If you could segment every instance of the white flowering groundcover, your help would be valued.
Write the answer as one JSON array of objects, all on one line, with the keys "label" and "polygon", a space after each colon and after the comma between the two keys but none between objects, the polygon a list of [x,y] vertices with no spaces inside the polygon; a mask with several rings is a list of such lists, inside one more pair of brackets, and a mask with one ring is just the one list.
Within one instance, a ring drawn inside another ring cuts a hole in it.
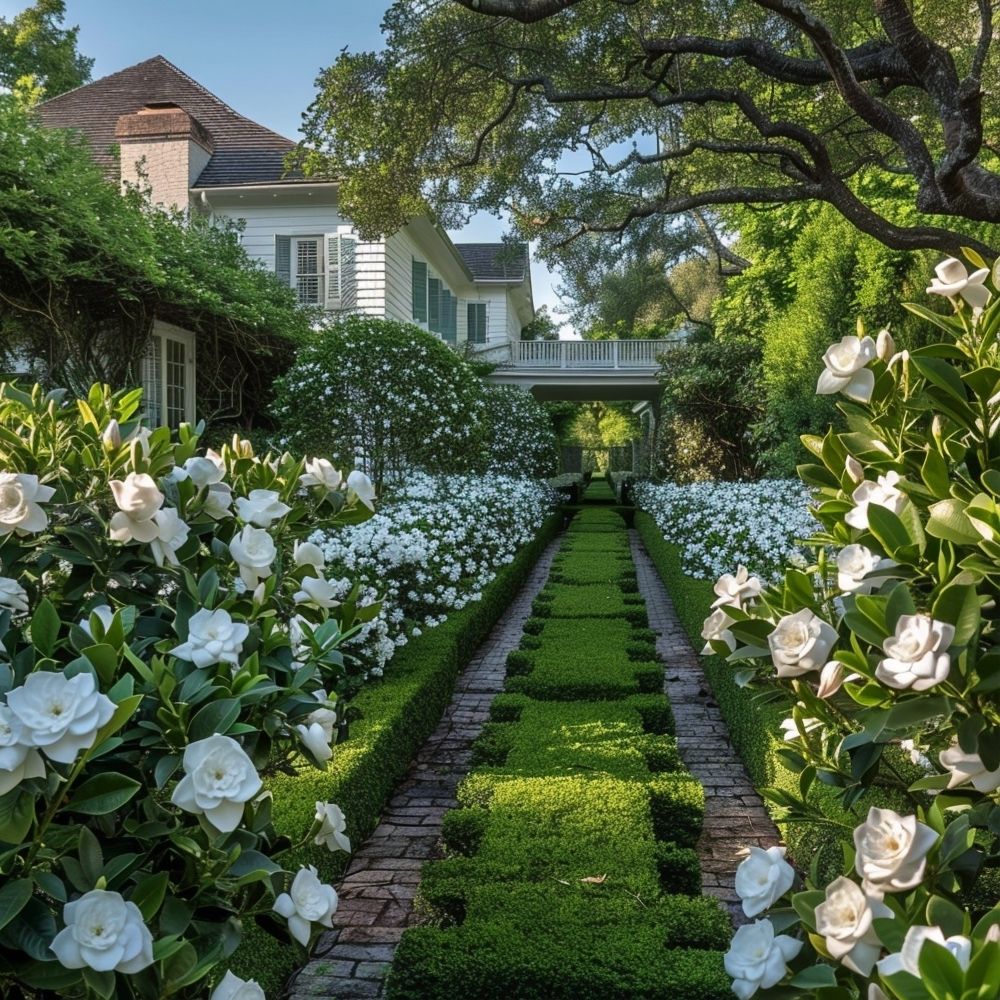
[{"label": "white flowering groundcover", "polygon": [[363,585],[358,600],[362,606],[378,601],[378,614],[363,625],[359,634],[347,643],[378,674],[397,649],[425,629],[445,622],[448,614],[480,599],[484,587],[514,558],[519,548],[533,539],[556,501],[554,491],[536,481],[491,474],[470,476],[414,474],[403,488],[379,506],[377,514],[367,521],[329,533],[317,532],[312,538],[327,560],[327,575],[342,578],[334,583],[343,597],[357,580]]},{"label": "white flowering groundcover", "polygon": [[757,482],[701,482],[687,485],[640,483],[634,487],[634,503],[652,516],[666,540],[681,547],[683,568],[691,577],[713,579],[741,564],[761,578],[774,579],[789,562],[804,565],[802,541],[815,533],[819,526],[809,512],[811,493],[799,480],[765,480]]}]

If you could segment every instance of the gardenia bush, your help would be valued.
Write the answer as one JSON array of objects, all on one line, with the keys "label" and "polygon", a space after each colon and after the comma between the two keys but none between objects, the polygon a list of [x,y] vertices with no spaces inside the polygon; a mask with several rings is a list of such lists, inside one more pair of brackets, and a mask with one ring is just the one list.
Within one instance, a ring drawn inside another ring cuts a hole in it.
[{"label": "gardenia bush", "polygon": [[515,386],[485,384],[484,389],[486,408],[487,435],[485,464],[488,472],[515,477],[543,478],[554,474],[558,464],[556,439],[547,410],[528,392]]},{"label": "gardenia bush", "polygon": [[[738,930],[725,961],[737,996],[960,1000],[1000,996],[1000,909],[979,878],[1000,864],[1000,707],[1000,654],[995,625],[1000,594],[1000,302],[994,299],[1000,275],[969,252],[974,272],[954,258],[941,263],[928,292],[949,299],[954,315],[944,316],[918,305],[908,307],[945,335],[937,344],[897,354],[890,334],[846,336],[825,353],[817,391],[839,396],[847,431],[803,439],[814,460],[799,471],[816,496],[815,561],[805,569],[791,568],[770,587],[741,569],[718,580],[716,606],[705,627],[713,650],[749,663],[736,679],[789,694],[795,705],[785,725],[784,763],[799,774],[799,794],[770,788],[762,792],[795,819],[823,820],[805,801],[814,781],[838,788],[847,808],[869,789],[894,789],[909,805],[900,811],[870,805],[860,815],[846,848],[844,873],[823,885],[815,872],[793,873],[779,848],[751,852],[736,875],[744,911],[754,922]],[[905,781],[893,765],[892,745],[904,747],[924,770],[916,781]]]},{"label": "gardenia bush", "polygon": [[[0,385],[0,888],[0,994],[7,997],[194,998],[263,998],[260,988],[223,971],[248,919],[304,946],[331,920],[337,896],[308,870],[285,872],[280,859],[293,844],[276,836],[261,776],[308,760],[321,769],[331,756],[345,698],[358,683],[361,668],[338,649],[358,626],[350,596],[338,605],[322,600],[318,573],[301,542],[319,526],[329,531],[370,518],[371,484],[355,472],[345,482],[327,461],[255,456],[245,441],[202,455],[193,429],[144,428],[137,416],[141,392],[113,394],[96,386],[85,400]],[[316,820],[300,840],[342,849],[343,816],[333,803],[317,803]]]},{"label": "gardenia bush", "polygon": [[415,473],[403,488],[381,505],[377,514],[363,523],[331,532],[319,531],[310,539],[320,551],[327,576],[338,578],[335,593],[347,592],[355,579],[361,583],[358,603],[380,599],[378,615],[364,624],[347,646],[364,650],[364,659],[380,669],[409,637],[445,621],[449,613],[480,599],[482,590],[515,555],[520,547],[533,539],[553,506],[554,492],[535,481],[495,475],[475,476],[434,476]]},{"label": "gardenia bush", "polygon": [[279,426],[279,446],[301,453],[318,453],[330,457],[338,469],[357,467],[378,484],[399,484],[409,472],[418,469],[429,472],[463,472],[479,467],[483,452],[485,412],[482,385],[470,365],[437,338],[416,326],[356,315],[320,330],[299,351],[293,367],[275,383],[276,399],[272,410]]},{"label": "gardenia bush", "polygon": [[764,480],[759,482],[709,482],[684,485],[643,482],[636,485],[633,494],[636,505],[650,514],[668,541],[681,547],[684,572],[698,578],[715,578],[733,566],[743,565],[764,579],[774,579],[790,559],[798,560],[803,551],[802,540],[811,536],[817,525],[808,508],[810,493],[798,480]]}]

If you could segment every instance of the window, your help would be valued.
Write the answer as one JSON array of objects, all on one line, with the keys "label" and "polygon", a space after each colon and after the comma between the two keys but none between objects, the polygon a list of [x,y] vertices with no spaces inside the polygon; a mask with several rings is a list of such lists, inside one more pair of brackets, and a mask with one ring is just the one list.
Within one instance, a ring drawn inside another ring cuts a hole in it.
[{"label": "window", "polygon": [[467,339],[469,343],[483,344],[487,342],[487,304],[471,302],[467,306]]},{"label": "window", "polygon": [[413,321],[426,323],[428,319],[428,292],[427,288],[428,276],[428,268],[425,262],[412,259],[412,291],[411,296]]},{"label": "window", "polygon": [[195,419],[195,348],[193,335],[187,331],[157,323],[143,359],[141,368],[144,414],[153,427],[165,424],[175,429],[183,422],[193,423]]},{"label": "window", "polygon": [[333,310],[349,310],[357,307],[356,254],[356,237],[352,234],[333,233],[322,236],[287,236],[279,235],[275,237],[275,271],[278,277],[295,290],[300,304],[322,307]]}]

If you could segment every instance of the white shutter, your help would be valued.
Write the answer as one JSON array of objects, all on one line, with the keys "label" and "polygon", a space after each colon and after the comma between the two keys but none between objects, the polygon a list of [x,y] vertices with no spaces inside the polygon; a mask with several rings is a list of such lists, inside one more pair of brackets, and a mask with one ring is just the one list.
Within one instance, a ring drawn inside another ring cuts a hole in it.
[{"label": "white shutter", "polygon": [[357,238],[350,234],[334,234],[325,235],[326,255],[326,289],[325,308],[333,310],[346,310],[355,309],[357,304],[356,253]]},{"label": "white shutter", "polygon": [[327,234],[325,238],[326,285],[325,308],[335,310],[340,309],[341,293],[340,273],[341,269],[341,248],[339,234]]}]

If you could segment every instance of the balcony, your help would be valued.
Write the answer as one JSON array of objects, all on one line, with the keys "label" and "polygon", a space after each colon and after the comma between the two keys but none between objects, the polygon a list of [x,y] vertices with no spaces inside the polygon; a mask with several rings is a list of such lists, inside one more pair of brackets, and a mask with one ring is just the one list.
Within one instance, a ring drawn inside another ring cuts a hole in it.
[{"label": "balcony", "polygon": [[658,366],[657,356],[682,342],[678,339],[657,339],[653,340],[589,340],[521,341],[512,343],[512,366],[516,368],[571,369],[605,370],[614,371],[625,369],[654,371]]}]

